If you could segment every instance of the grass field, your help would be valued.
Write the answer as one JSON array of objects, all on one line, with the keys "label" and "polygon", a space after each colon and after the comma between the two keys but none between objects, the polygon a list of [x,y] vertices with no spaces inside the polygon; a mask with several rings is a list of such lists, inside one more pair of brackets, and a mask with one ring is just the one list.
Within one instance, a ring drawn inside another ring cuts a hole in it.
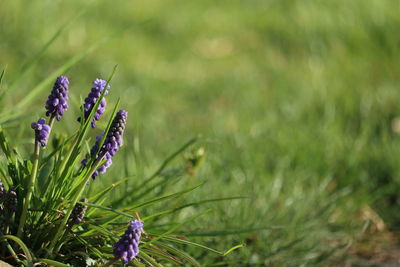
[{"label": "grass field", "polygon": [[[396,232],[399,228],[400,150],[400,55],[399,50],[400,4],[395,1],[372,0],[334,1],[267,0],[137,1],[7,1],[0,2],[0,69],[7,66],[4,87],[10,89],[1,105],[3,110],[11,108],[44,79],[69,60],[93,46],[98,46],[65,72],[70,78],[73,110],[58,127],[70,133],[76,124],[80,95],[85,97],[95,77],[107,77],[116,63],[118,70],[111,84],[109,103],[115,103],[120,95],[122,104],[130,113],[125,147],[112,169],[98,181],[115,181],[127,175],[133,175],[124,188],[113,192],[116,200],[119,190],[139,190],[134,187],[158,168],[164,159],[194,136],[201,136],[194,149],[205,147],[205,160],[196,176],[184,178],[169,185],[170,193],[204,182],[202,186],[179,201],[190,202],[216,198],[242,196],[247,198],[205,204],[177,214],[175,220],[182,220],[191,214],[212,208],[210,211],[184,227],[196,240],[222,251],[239,244],[246,245],[222,259],[192,248],[187,251],[207,267],[219,262],[234,266],[261,265],[265,264],[312,265],[341,262],[394,261],[397,254],[386,255],[385,251],[396,250]],[[37,118],[48,92],[49,85],[35,97],[34,105],[20,107],[27,115],[18,120],[2,122],[7,132],[16,136],[14,143],[30,148],[32,140],[19,127]],[[60,34],[39,57],[35,57],[58,30]],[[149,216],[163,207],[139,210],[141,216]],[[23,67],[33,58],[37,61],[28,70]],[[164,193],[154,190],[146,198]],[[173,164],[184,164],[184,159],[178,158]]]}]

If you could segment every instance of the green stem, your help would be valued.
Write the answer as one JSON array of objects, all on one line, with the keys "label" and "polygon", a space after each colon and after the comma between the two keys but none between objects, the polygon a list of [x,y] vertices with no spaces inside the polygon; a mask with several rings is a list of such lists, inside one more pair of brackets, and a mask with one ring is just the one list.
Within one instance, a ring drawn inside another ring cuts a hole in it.
[{"label": "green stem", "polygon": [[57,247],[55,250],[55,246],[56,244],[60,239],[60,238],[64,233],[66,229],[65,230],[65,225],[66,225],[71,214],[76,204],[76,203],[81,196],[84,190],[87,183],[91,176],[98,167],[99,163],[100,165],[101,160],[104,156],[104,154],[100,155],[98,160],[93,164],[89,172],[86,173],[86,175],[81,183],[78,188],[77,192],[74,197],[70,203],[70,206],[62,221],[58,227],[57,231],[51,243],[48,251],[48,255],[54,254],[53,253],[53,249],[55,255],[61,247]]},{"label": "green stem", "polygon": [[[28,210],[29,208],[30,202],[33,192],[36,180],[38,169],[40,154],[40,143],[36,140],[36,136],[35,138],[35,142],[33,164],[32,171],[27,190],[28,190],[25,198],[22,213],[20,218],[19,223],[17,234],[17,237],[21,238],[22,236],[24,224],[25,224]],[[51,116],[49,123],[50,129],[51,132],[55,119],[55,116]],[[50,132],[49,133],[50,136]]]},{"label": "green stem", "polygon": [[18,229],[17,233],[17,237],[21,238],[23,232],[23,228],[26,221],[26,218],[29,206],[33,191],[37,175],[39,161],[40,153],[40,144],[37,140],[35,141],[33,165],[31,175],[28,186],[27,191],[28,189],[26,196],[24,200],[24,203],[22,213],[20,217]]},{"label": "green stem", "polygon": [[53,127],[55,121],[55,117],[53,114],[50,118],[49,123],[50,129],[49,136],[50,134],[50,133]]},{"label": "green stem", "polygon": [[[6,241],[2,241],[3,245],[4,243],[7,249],[8,249],[11,254],[12,257],[13,255],[13,259],[15,259],[18,264],[21,264],[21,260],[18,258],[18,254],[16,254],[12,247],[9,243],[9,242],[5,240]],[[1,232],[0,234],[2,235]]]}]

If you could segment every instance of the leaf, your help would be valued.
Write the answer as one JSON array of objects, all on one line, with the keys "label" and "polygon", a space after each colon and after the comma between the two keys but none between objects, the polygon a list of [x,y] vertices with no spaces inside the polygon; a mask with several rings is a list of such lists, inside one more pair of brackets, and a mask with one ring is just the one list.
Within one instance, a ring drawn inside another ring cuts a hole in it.
[{"label": "leaf", "polygon": [[152,243],[170,234],[176,230],[176,229],[180,228],[184,225],[207,213],[210,211],[211,211],[211,208],[189,218],[183,222],[176,225],[172,227],[167,231],[160,235],[158,235],[150,241],[147,243]]},{"label": "leaf", "polygon": [[79,203],[83,205],[100,209],[112,212],[119,215],[127,217],[131,219],[136,219],[136,217],[127,213],[123,212],[107,207],[99,205],[98,205],[91,203],[82,202],[78,201],[77,203]]},{"label": "leaf", "polygon": [[147,201],[137,204],[133,205],[129,207],[125,208],[126,209],[130,210],[131,209],[136,209],[140,207],[144,207],[152,204],[155,203],[169,199],[178,197],[182,195],[192,191],[196,189],[204,184],[204,182],[198,185],[182,191],[169,195],[161,197],[151,199]]},{"label": "leaf", "polygon": [[[150,182],[161,174],[161,173],[168,165],[173,159],[185,150],[196,142],[198,138],[196,137],[191,139],[176,151],[173,153],[168,157],[167,157],[156,171],[140,185],[136,188],[143,188]],[[117,206],[121,204],[121,202],[125,199],[125,195],[130,195],[134,193],[134,189],[133,189],[129,191],[124,195],[124,196],[117,200],[113,202],[112,203],[112,204]]]},{"label": "leaf", "polygon": [[193,138],[186,143],[185,144],[166,159],[164,161],[154,174],[145,181],[144,182],[142,185],[143,186],[150,182],[153,179],[158,176],[169,163],[177,156],[185,150],[190,146],[196,142],[198,138],[196,137],[194,138]]},{"label": "leaf", "polygon": [[169,262],[175,265],[175,266],[179,266],[182,265],[182,262],[176,257],[157,247],[150,245],[147,247],[141,248],[141,250],[152,256],[155,256],[155,258],[159,258]]},{"label": "leaf", "polygon": [[[111,232],[105,228],[97,225],[95,225],[91,223],[89,224],[89,228],[91,228],[104,236],[108,237],[111,236],[115,238],[119,238],[120,237],[116,235]],[[90,235],[86,235],[84,236],[88,236]],[[80,236],[83,237],[83,235]]]},{"label": "leaf", "polygon": [[6,68],[4,68],[1,73],[0,76],[0,90],[2,88],[2,84],[5,74]]},{"label": "leaf", "polygon": [[52,266],[59,267],[69,267],[72,265],[62,263],[54,260],[39,258],[40,259],[36,259],[40,262],[42,262]]},{"label": "leaf", "polygon": [[[226,252],[221,252],[211,248],[204,245],[199,244],[194,242],[179,238],[165,236],[161,239],[173,242],[196,247],[212,252],[219,255],[223,256],[227,253],[231,252],[232,250],[232,248],[230,249]],[[238,246],[242,246],[241,245],[238,245],[233,247],[234,248],[238,248]]]},{"label": "leaf", "polygon": [[157,245],[172,253],[177,256],[181,259],[184,260],[192,265],[197,267],[201,267],[201,264],[198,262],[192,257],[186,253],[169,245],[165,244],[161,242],[157,242]]},{"label": "leaf", "polygon": [[238,244],[240,245],[237,245],[231,248],[224,253],[223,252],[223,256],[225,256],[229,254],[231,252],[235,250],[243,247],[245,245],[241,244]]},{"label": "leaf", "polygon": [[11,150],[9,146],[9,143],[4,134],[4,132],[1,126],[0,127],[0,147],[4,153],[8,161],[8,162],[12,162]]},{"label": "leaf", "polygon": [[18,244],[24,253],[25,256],[28,262],[28,266],[33,266],[33,259],[30,252],[28,248],[21,239],[15,236],[11,235],[4,235],[0,237],[0,240],[7,240],[5,239],[11,240]]},{"label": "leaf", "polygon": [[139,252],[138,256],[145,261],[151,265],[147,265],[150,266],[157,266],[162,267],[162,265],[158,263],[151,257],[144,252],[143,251],[139,251]]},{"label": "leaf", "polygon": [[120,184],[124,182],[132,176],[130,176],[125,178],[124,178],[108,187],[102,191],[98,193],[93,196],[89,197],[94,200],[92,202],[92,203],[96,203],[98,201],[107,193],[113,189]]},{"label": "leaf", "polygon": [[277,226],[276,227],[272,226],[273,227],[268,227],[248,228],[238,229],[220,230],[208,232],[200,232],[196,233],[196,232],[186,234],[186,236],[221,236],[237,234],[245,233],[254,232],[262,230],[280,230],[285,228]]},{"label": "leaf", "polygon": [[234,197],[220,198],[204,200],[196,202],[185,204],[181,206],[167,210],[162,211],[143,218],[141,219],[144,221],[163,215],[172,213],[179,210],[189,207],[200,205],[206,203],[213,202],[231,200],[248,198],[246,197],[242,197],[238,196],[240,197]]}]

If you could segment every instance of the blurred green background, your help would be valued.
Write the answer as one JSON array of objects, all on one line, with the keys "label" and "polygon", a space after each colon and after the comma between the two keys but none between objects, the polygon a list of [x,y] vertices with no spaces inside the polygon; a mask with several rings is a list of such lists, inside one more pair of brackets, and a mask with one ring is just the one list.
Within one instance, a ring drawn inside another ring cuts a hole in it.
[{"label": "blurred green background", "polygon": [[[85,97],[95,77],[106,78],[117,63],[118,70],[112,82],[108,103],[113,104],[121,96],[121,104],[130,114],[124,153],[102,180],[108,183],[133,172],[139,180],[156,169],[162,160],[193,136],[202,135],[199,145],[205,148],[207,159],[192,183],[207,182],[187,198],[191,201],[218,197],[247,196],[247,199],[207,204],[213,210],[190,224],[186,230],[194,232],[232,231],[232,235],[199,236],[199,241],[222,251],[242,242],[245,247],[230,254],[223,261],[231,266],[260,265],[283,263],[291,265],[348,262],[353,263],[395,261],[396,252],[386,256],[385,251],[397,251],[397,232],[400,225],[399,204],[400,174],[400,127],[399,88],[400,2],[380,0],[316,0],[312,1],[288,0],[218,0],[187,1],[171,0],[129,1],[66,1],[52,0],[32,1],[2,0],[0,4],[0,68],[7,68],[3,88],[11,88],[2,103],[3,109],[11,107],[57,68],[104,38],[110,38],[64,73],[70,78],[72,107],[56,130],[71,133],[77,126],[79,96]],[[9,132],[42,116],[44,103],[51,85],[36,96],[34,104],[22,108],[26,117],[6,123]],[[34,65],[20,79],[21,69],[65,23],[70,22]],[[222,260],[195,250],[189,252],[207,266]],[[29,145],[29,136],[20,132],[13,143]],[[176,190],[184,186],[185,182],[176,186]],[[72,20],[83,9],[83,14]]]}]

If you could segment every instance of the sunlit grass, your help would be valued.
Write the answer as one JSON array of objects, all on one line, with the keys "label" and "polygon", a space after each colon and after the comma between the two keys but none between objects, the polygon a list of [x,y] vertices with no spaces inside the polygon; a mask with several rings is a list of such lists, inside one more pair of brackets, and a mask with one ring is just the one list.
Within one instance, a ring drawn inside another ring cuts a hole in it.
[{"label": "sunlit grass", "polygon": [[[79,105],[78,95],[84,95],[88,78],[99,74],[106,75],[113,64],[120,64],[113,84],[114,96],[120,95],[132,118],[124,159],[104,178],[112,182],[129,174],[135,175],[127,184],[127,188],[134,188],[155,171],[164,158],[191,137],[202,134],[201,145],[205,147],[206,159],[196,178],[175,185],[177,189],[188,183],[207,182],[187,198],[190,202],[217,197],[246,196],[244,200],[206,204],[212,211],[189,225],[190,232],[214,232],[248,228],[267,228],[247,233],[202,238],[221,251],[237,243],[247,243],[246,247],[231,254],[224,260],[243,263],[284,262],[289,258],[295,263],[303,263],[320,257],[328,259],[330,249],[338,248],[338,252],[345,253],[346,245],[361,229],[363,222],[353,215],[364,205],[371,205],[386,222],[395,226],[399,168],[397,163],[400,155],[398,134],[392,126],[399,116],[399,59],[397,30],[400,24],[398,3],[377,0],[337,1],[218,1],[172,1],[95,1],[49,48],[33,67],[12,89],[3,102],[8,106],[18,103],[33,88],[55,70],[105,37],[125,32],[109,40],[71,68],[68,73],[75,78],[71,87],[76,91],[75,106]],[[27,3],[14,1],[0,3],[1,60],[8,65],[5,87],[19,75],[21,64],[41,49],[60,27],[86,6],[79,1],[61,2],[47,1]],[[33,99],[33,105],[18,111],[40,112],[44,91]],[[72,132],[75,123],[73,116],[62,124],[66,132]],[[216,258],[192,251],[197,258],[211,264]],[[26,138],[14,122],[7,125],[9,131]],[[184,217],[195,212],[190,209],[179,215]],[[120,192],[116,190],[111,193],[116,200]],[[149,217],[154,211],[150,208],[145,210]]]}]

